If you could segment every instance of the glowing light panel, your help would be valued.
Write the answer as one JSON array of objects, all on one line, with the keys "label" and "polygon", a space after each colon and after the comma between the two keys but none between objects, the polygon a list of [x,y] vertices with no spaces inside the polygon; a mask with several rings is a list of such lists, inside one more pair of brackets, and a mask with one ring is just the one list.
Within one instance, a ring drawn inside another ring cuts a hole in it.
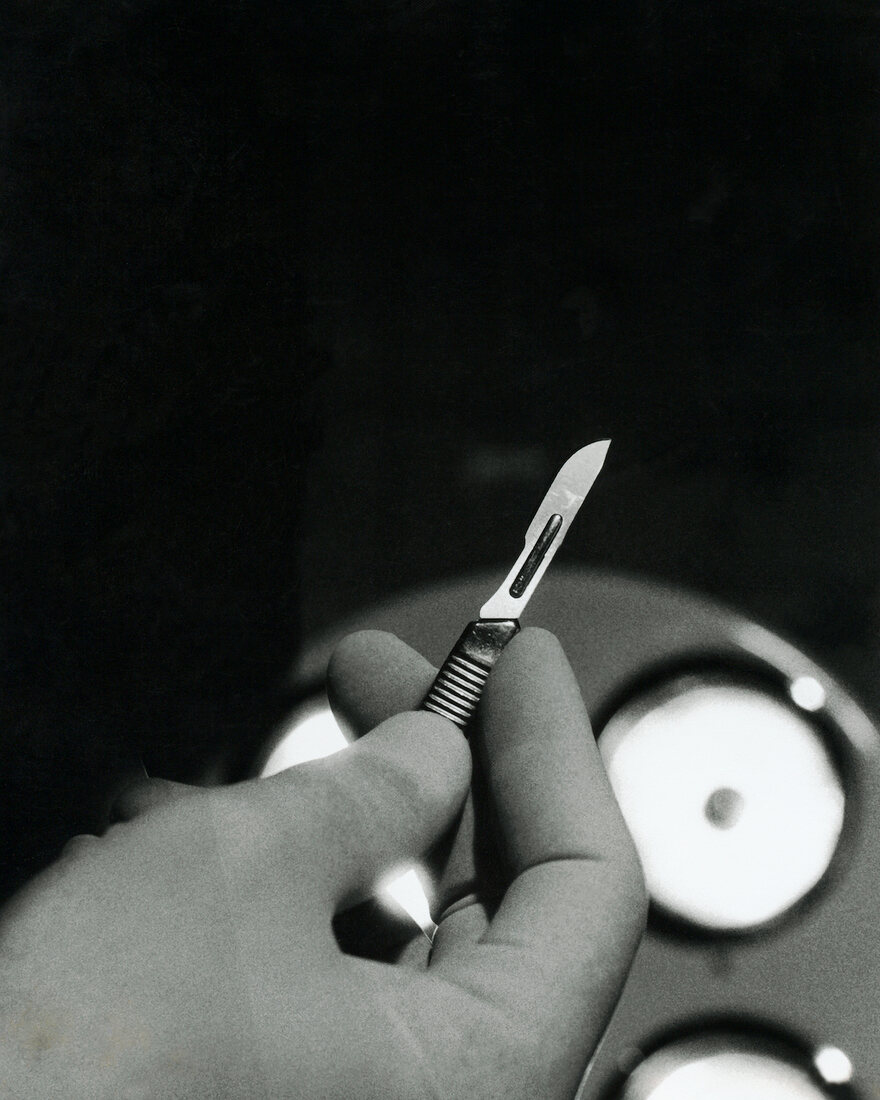
[{"label": "glowing light panel", "polygon": [[791,1062],[756,1049],[749,1050],[747,1041],[739,1045],[736,1039],[718,1041],[709,1037],[680,1042],[660,1050],[639,1065],[623,1087],[622,1100],[760,1100],[828,1100],[828,1095],[806,1070]]},{"label": "glowing light panel", "polygon": [[636,701],[613,716],[600,739],[600,748],[611,782],[639,852],[651,897],[666,910],[710,929],[745,929],[763,924],[788,910],[822,878],[835,850],[843,826],[844,796],[841,783],[820,736],[796,710],[770,695],[748,686],[688,680]]},{"label": "glowing light panel", "polygon": [[853,1066],[847,1055],[837,1047],[831,1046],[823,1046],[818,1049],[814,1056],[814,1065],[824,1080],[831,1084],[844,1084],[851,1080],[853,1073]]}]

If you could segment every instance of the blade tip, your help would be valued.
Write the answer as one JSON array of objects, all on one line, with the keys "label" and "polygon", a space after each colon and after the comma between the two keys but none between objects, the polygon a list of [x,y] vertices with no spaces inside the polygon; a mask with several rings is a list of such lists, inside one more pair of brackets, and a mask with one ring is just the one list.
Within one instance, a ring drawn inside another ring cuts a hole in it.
[{"label": "blade tip", "polygon": [[599,440],[588,446],[588,450],[601,454],[601,460],[604,462],[612,442],[610,438],[608,439]]}]

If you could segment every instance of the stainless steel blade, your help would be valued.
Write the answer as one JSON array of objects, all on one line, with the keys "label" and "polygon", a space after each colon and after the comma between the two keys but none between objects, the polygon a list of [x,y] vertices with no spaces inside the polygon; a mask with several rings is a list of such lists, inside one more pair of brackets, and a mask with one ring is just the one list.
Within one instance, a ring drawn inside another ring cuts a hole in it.
[{"label": "stainless steel blade", "polygon": [[603,466],[611,440],[602,440],[581,448],[567,460],[559,471],[527,530],[524,549],[500,587],[481,609],[480,619],[515,619],[519,617],[564,538],[570,524],[590,490]]}]

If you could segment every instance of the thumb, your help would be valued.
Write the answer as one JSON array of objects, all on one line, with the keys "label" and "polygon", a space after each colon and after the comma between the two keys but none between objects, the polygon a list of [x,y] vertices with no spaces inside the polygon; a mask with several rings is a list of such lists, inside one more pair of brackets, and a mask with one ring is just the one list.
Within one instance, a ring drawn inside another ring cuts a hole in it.
[{"label": "thumb", "polygon": [[469,748],[457,728],[445,719],[428,712],[406,712],[387,719],[359,741],[331,757],[310,761],[263,781],[293,786],[298,811],[296,816],[310,842],[312,880],[333,907],[351,904],[370,893],[380,875],[426,852],[457,819],[469,787],[471,761]]}]

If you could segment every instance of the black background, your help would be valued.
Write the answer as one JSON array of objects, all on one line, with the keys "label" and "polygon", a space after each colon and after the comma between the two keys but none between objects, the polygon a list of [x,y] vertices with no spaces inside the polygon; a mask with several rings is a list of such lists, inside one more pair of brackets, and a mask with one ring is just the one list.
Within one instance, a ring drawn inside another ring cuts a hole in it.
[{"label": "black background", "polygon": [[316,242],[309,315],[333,363],[325,381],[326,435],[311,467],[304,594],[309,627],[400,588],[515,557],[523,528],[555,468],[576,446],[606,435],[614,440],[608,464],[564,550],[571,558],[651,573],[712,594],[791,634],[844,673],[857,689],[877,700],[878,272],[877,41],[868,5],[771,3],[499,4],[396,6],[394,17],[365,19],[360,36],[334,36],[321,65],[327,91],[313,120],[310,221]]}]

